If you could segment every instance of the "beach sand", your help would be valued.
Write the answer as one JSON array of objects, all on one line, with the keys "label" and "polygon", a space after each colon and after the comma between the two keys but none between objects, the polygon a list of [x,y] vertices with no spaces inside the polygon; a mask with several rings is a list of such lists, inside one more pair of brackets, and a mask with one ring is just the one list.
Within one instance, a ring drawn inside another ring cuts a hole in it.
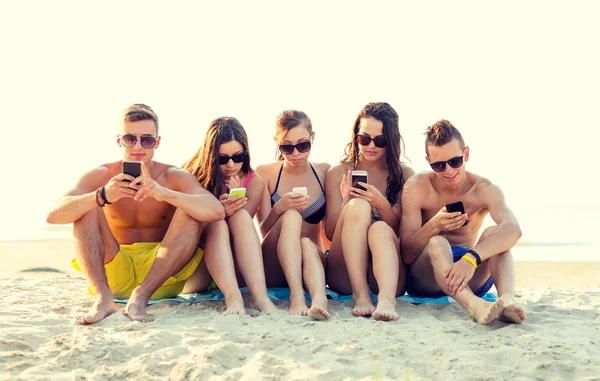
[{"label": "beach sand", "polygon": [[[398,380],[494,380],[533,379],[537,380],[600,379],[600,262],[516,262],[517,301],[523,304],[529,319],[522,326],[495,322],[485,327],[475,323],[459,305],[414,305],[399,301],[396,309],[402,318],[395,322],[387,323],[351,316],[350,303],[330,302],[331,321],[318,322],[302,317],[292,317],[283,312],[290,302],[277,301],[282,313],[255,316],[222,316],[223,302],[205,302],[194,304],[162,302],[148,308],[157,320],[147,324],[132,322],[119,312],[92,326],[81,326],[73,319],[91,306],[93,299],[87,292],[85,280],[69,266],[73,251],[71,240],[0,242],[0,380],[28,380],[47,379],[70,380],[153,379],[192,380]],[[21,272],[32,268],[50,268],[56,271]]]}]

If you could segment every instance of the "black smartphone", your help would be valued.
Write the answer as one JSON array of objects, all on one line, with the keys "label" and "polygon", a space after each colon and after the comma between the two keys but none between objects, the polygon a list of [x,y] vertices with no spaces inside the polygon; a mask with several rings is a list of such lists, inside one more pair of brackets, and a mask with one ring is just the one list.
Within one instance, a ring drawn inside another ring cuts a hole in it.
[{"label": "black smartphone", "polygon": [[358,182],[368,183],[368,175],[366,171],[360,170],[353,170],[352,173],[352,187],[357,188],[362,190],[366,190],[366,188],[358,184]]},{"label": "black smartphone", "polygon": [[[127,161],[123,161],[122,168],[122,173],[130,175],[135,178],[141,176],[141,163],[139,162]],[[128,181],[130,180],[126,180],[124,181]]]},{"label": "black smartphone", "polygon": [[[459,201],[454,202],[446,205],[446,209],[448,213],[459,212],[462,214],[466,213],[465,212],[463,203],[459,199]],[[468,221],[467,219],[463,225],[463,226],[467,225]]]}]

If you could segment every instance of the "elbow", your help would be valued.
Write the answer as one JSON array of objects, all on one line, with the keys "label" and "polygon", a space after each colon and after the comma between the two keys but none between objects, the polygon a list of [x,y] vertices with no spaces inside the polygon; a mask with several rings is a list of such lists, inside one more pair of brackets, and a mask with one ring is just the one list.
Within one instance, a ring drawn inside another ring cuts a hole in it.
[{"label": "elbow", "polygon": [[217,221],[224,220],[226,216],[225,211],[222,205],[221,206],[220,202],[218,208],[216,208],[213,221]]},{"label": "elbow", "polygon": [[518,223],[515,223],[512,227],[512,232],[517,241],[519,239],[520,239],[522,235],[522,231]]},{"label": "elbow", "polygon": [[49,224],[60,224],[60,222],[58,219],[54,210],[53,210],[49,212],[46,217],[46,222]]}]

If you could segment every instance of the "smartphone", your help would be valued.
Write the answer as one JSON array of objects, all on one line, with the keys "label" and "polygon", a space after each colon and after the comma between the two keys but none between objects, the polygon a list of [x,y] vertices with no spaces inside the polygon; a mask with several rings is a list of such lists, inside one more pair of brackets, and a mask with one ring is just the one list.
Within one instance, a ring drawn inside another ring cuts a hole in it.
[{"label": "smartphone", "polygon": [[235,188],[231,189],[229,194],[229,198],[234,198],[232,197],[240,196],[245,197],[246,195],[246,188],[242,188]]},{"label": "smartphone", "polygon": [[[459,212],[462,214],[466,213],[465,212],[463,203],[459,199],[459,201],[454,202],[446,205],[446,209],[448,213]],[[463,226],[467,225],[468,221],[467,219],[463,225]]]},{"label": "smartphone", "polygon": [[[141,163],[139,162],[127,161],[123,161],[122,168],[122,173],[130,175],[135,178],[141,176]],[[128,181],[130,180],[126,180],[124,181]]]},{"label": "smartphone", "polygon": [[295,187],[292,189],[292,193],[299,193],[305,196],[307,195],[307,188],[305,187]]},{"label": "smartphone", "polygon": [[357,183],[359,182],[368,183],[368,176],[367,171],[359,170],[353,170],[352,173],[352,187],[357,188],[362,190],[366,190],[367,189],[362,186]]}]

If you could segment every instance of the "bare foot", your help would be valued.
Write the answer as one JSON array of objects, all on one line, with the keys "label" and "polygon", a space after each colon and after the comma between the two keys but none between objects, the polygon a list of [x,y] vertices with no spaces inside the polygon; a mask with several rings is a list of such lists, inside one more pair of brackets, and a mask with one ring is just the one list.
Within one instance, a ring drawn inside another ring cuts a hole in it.
[{"label": "bare foot", "polygon": [[303,294],[296,296],[290,296],[290,306],[287,312],[291,315],[295,315],[306,316],[308,311],[308,307],[306,303],[306,299],[303,292]]},{"label": "bare foot", "polygon": [[354,299],[355,301],[354,305],[352,309],[352,314],[355,316],[371,316],[376,309],[371,300],[370,295],[368,295],[364,298],[358,298]]},{"label": "bare foot", "polygon": [[84,315],[80,315],[76,317],[76,321],[80,324],[91,324],[101,320],[119,310],[117,306],[114,302],[111,296],[106,298],[98,297],[96,298],[95,302],[88,312],[88,313]]},{"label": "bare foot", "polygon": [[251,307],[258,310],[262,313],[267,313],[265,314],[274,313],[280,311],[274,303],[265,295],[261,300],[256,300],[253,298],[251,298]]},{"label": "bare foot", "polygon": [[385,298],[379,298],[377,305],[377,309],[373,312],[372,316],[375,320],[384,321],[389,321],[398,320],[399,316],[395,310],[395,300],[391,301]]},{"label": "bare foot", "polygon": [[494,319],[502,310],[504,307],[504,301],[499,298],[496,302],[492,303],[484,300],[480,298],[475,298],[469,310],[471,316],[476,319],[479,324],[490,324]]},{"label": "bare foot", "polygon": [[129,318],[134,321],[146,322],[150,322],[155,319],[146,312],[148,300],[144,297],[139,294],[139,287],[133,290],[129,300],[125,307],[121,309],[121,312]]},{"label": "bare foot", "polygon": [[327,309],[328,303],[326,296],[322,294],[322,296],[314,298],[312,301],[311,306],[307,313],[308,317],[314,320],[325,320],[330,318],[331,316]]},{"label": "bare foot", "polygon": [[504,307],[498,319],[504,322],[520,324],[527,319],[524,311],[521,306],[517,306],[512,295],[513,294],[504,294],[498,299],[502,299],[504,303]]},{"label": "bare foot", "polygon": [[227,299],[225,300],[226,308],[224,312],[222,313],[225,315],[241,315],[246,313],[246,311],[244,307],[243,299],[241,297],[241,293],[239,298],[233,298]]}]

